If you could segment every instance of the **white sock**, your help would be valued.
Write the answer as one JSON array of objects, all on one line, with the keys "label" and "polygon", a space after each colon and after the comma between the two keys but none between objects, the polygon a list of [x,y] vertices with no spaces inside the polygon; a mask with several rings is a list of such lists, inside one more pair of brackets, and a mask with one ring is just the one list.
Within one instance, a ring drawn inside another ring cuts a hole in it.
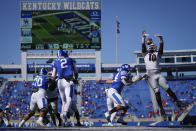
[{"label": "white sock", "polygon": [[19,125],[23,126],[23,125],[26,121],[23,119],[20,123]]},{"label": "white sock", "polygon": [[40,116],[38,119],[39,121],[43,121],[43,117]]},{"label": "white sock", "polygon": [[117,112],[113,112],[115,113],[112,113],[110,118],[111,122],[115,119]]},{"label": "white sock", "polygon": [[10,125],[9,124],[9,121],[5,118],[3,118],[3,120],[6,126]]}]

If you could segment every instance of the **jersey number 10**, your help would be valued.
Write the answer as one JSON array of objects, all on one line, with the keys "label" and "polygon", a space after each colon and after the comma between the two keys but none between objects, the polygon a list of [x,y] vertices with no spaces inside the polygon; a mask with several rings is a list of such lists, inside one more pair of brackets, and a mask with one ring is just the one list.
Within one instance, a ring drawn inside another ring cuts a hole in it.
[{"label": "jersey number 10", "polygon": [[154,54],[149,54],[149,61],[156,61],[156,55]]}]

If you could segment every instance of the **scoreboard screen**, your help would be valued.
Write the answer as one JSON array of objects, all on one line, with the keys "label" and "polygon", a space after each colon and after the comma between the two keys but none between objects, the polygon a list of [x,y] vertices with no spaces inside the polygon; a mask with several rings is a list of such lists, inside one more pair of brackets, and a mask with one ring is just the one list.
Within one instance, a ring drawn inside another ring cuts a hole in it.
[{"label": "scoreboard screen", "polygon": [[61,2],[63,1],[58,2],[54,1],[55,2],[26,2],[22,1],[21,4],[21,13],[20,24],[21,36],[20,40],[21,46],[21,50],[31,50],[54,49],[59,49],[60,47],[64,49],[101,49],[101,6],[100,1],[71,1]]}]

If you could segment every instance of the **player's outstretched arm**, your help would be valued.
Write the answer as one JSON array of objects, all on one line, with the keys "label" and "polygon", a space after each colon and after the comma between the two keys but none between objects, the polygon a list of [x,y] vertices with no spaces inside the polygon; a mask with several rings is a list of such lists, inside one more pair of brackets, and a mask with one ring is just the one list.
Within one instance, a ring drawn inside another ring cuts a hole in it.
[{"label": "player's outstretched arm", "polygon": [[159,54],[163,54],[163,44],[164,46],[163,40],[163,36],[159,34],[154,35],[160,39]]},{"label": "player's outstretched arm", "polygon": [[122,83],[126,86],[128,86],[132,84],[133,83],[132,80],[127,80],[127,78],[123,78],[122,81]]},{"label": "player's outstretched arm", "polygon": [[143,79],[143,77],[139,75],[137,75],[133,77],[132,80],[133,83],[139,81]]},{"label": "player's outstretched arm", "polygon": [[147,34],[146,36],[146,31],[144,29],[142,32],[142,53],[145,53],[147,51],[145,43],[146,38]]}]

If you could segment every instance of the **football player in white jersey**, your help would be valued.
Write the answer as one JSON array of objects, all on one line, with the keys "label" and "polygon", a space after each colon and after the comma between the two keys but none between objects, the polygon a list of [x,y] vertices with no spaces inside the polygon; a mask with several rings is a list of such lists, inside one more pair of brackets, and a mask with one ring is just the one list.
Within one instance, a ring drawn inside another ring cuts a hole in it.
[{"label": "football player in white jersey", "polygon": [[[160,46],[158,51],[157,52],[157,47],[153,42],[152,38],[148,38],[146,41],[146,34],[144,30],[142,33],[142,54],[144,58],[146,68],[147,80],[150,87],[151,87],[155,94],[156,100],[160,109],[160,113],[163,120],[167,120],[167,115],[166,117],[165,111],[163,107],[161,98],[159,86],[163,88],[169,95],[173,99],[175,104],[181,109],[184,108],[184,104],[179,100],[178,99],[175,94],[169,87],[168,83],[164,76],[162,76],[160,71],[159,62],[163,53],[163,39],[162,35],[156,35],[160,40]],[[147,51],[146,44],[148,45],[148,49]]]},{"label": "football player in white jersey", "polygon": [[47,70],[44,68],[42,68],[39,73],[35,73],[33,77],[34,77],[33,88],[33,92],[31,97],[30,106],[30,111],[24,116],[23,120],[19,123],[19,127],[22,127],[27,120],[28,120],[34,115],[37,108],[38,107],[40,111],[40,115],[37,121],[36,121],[39,125],[44,126],[45,126],[43,120],[47,112],[47,104],[46,95],[46,91],[48,87],[49,78],[50,78],[47,74]]},{"label": "football player in white jersey", "polygon": [[57,84],[58,86],[59,92],[62,102],[61,119],[62,117],[64,125],[67,125],[67,114],[70,107],[73,95],[73,86],[76,81],[77,83],[78,73],[76,69],[76,65],[75,67],[76,62],[75,60],[69,57],[68,56],[68,52],[65,51],[61,49],[58,52],[58,59],[55,60],[53,64],[53,70],[52,74],[51,79],[55,81],[55,78],[57,74],[58,76],[58,80]]}]

